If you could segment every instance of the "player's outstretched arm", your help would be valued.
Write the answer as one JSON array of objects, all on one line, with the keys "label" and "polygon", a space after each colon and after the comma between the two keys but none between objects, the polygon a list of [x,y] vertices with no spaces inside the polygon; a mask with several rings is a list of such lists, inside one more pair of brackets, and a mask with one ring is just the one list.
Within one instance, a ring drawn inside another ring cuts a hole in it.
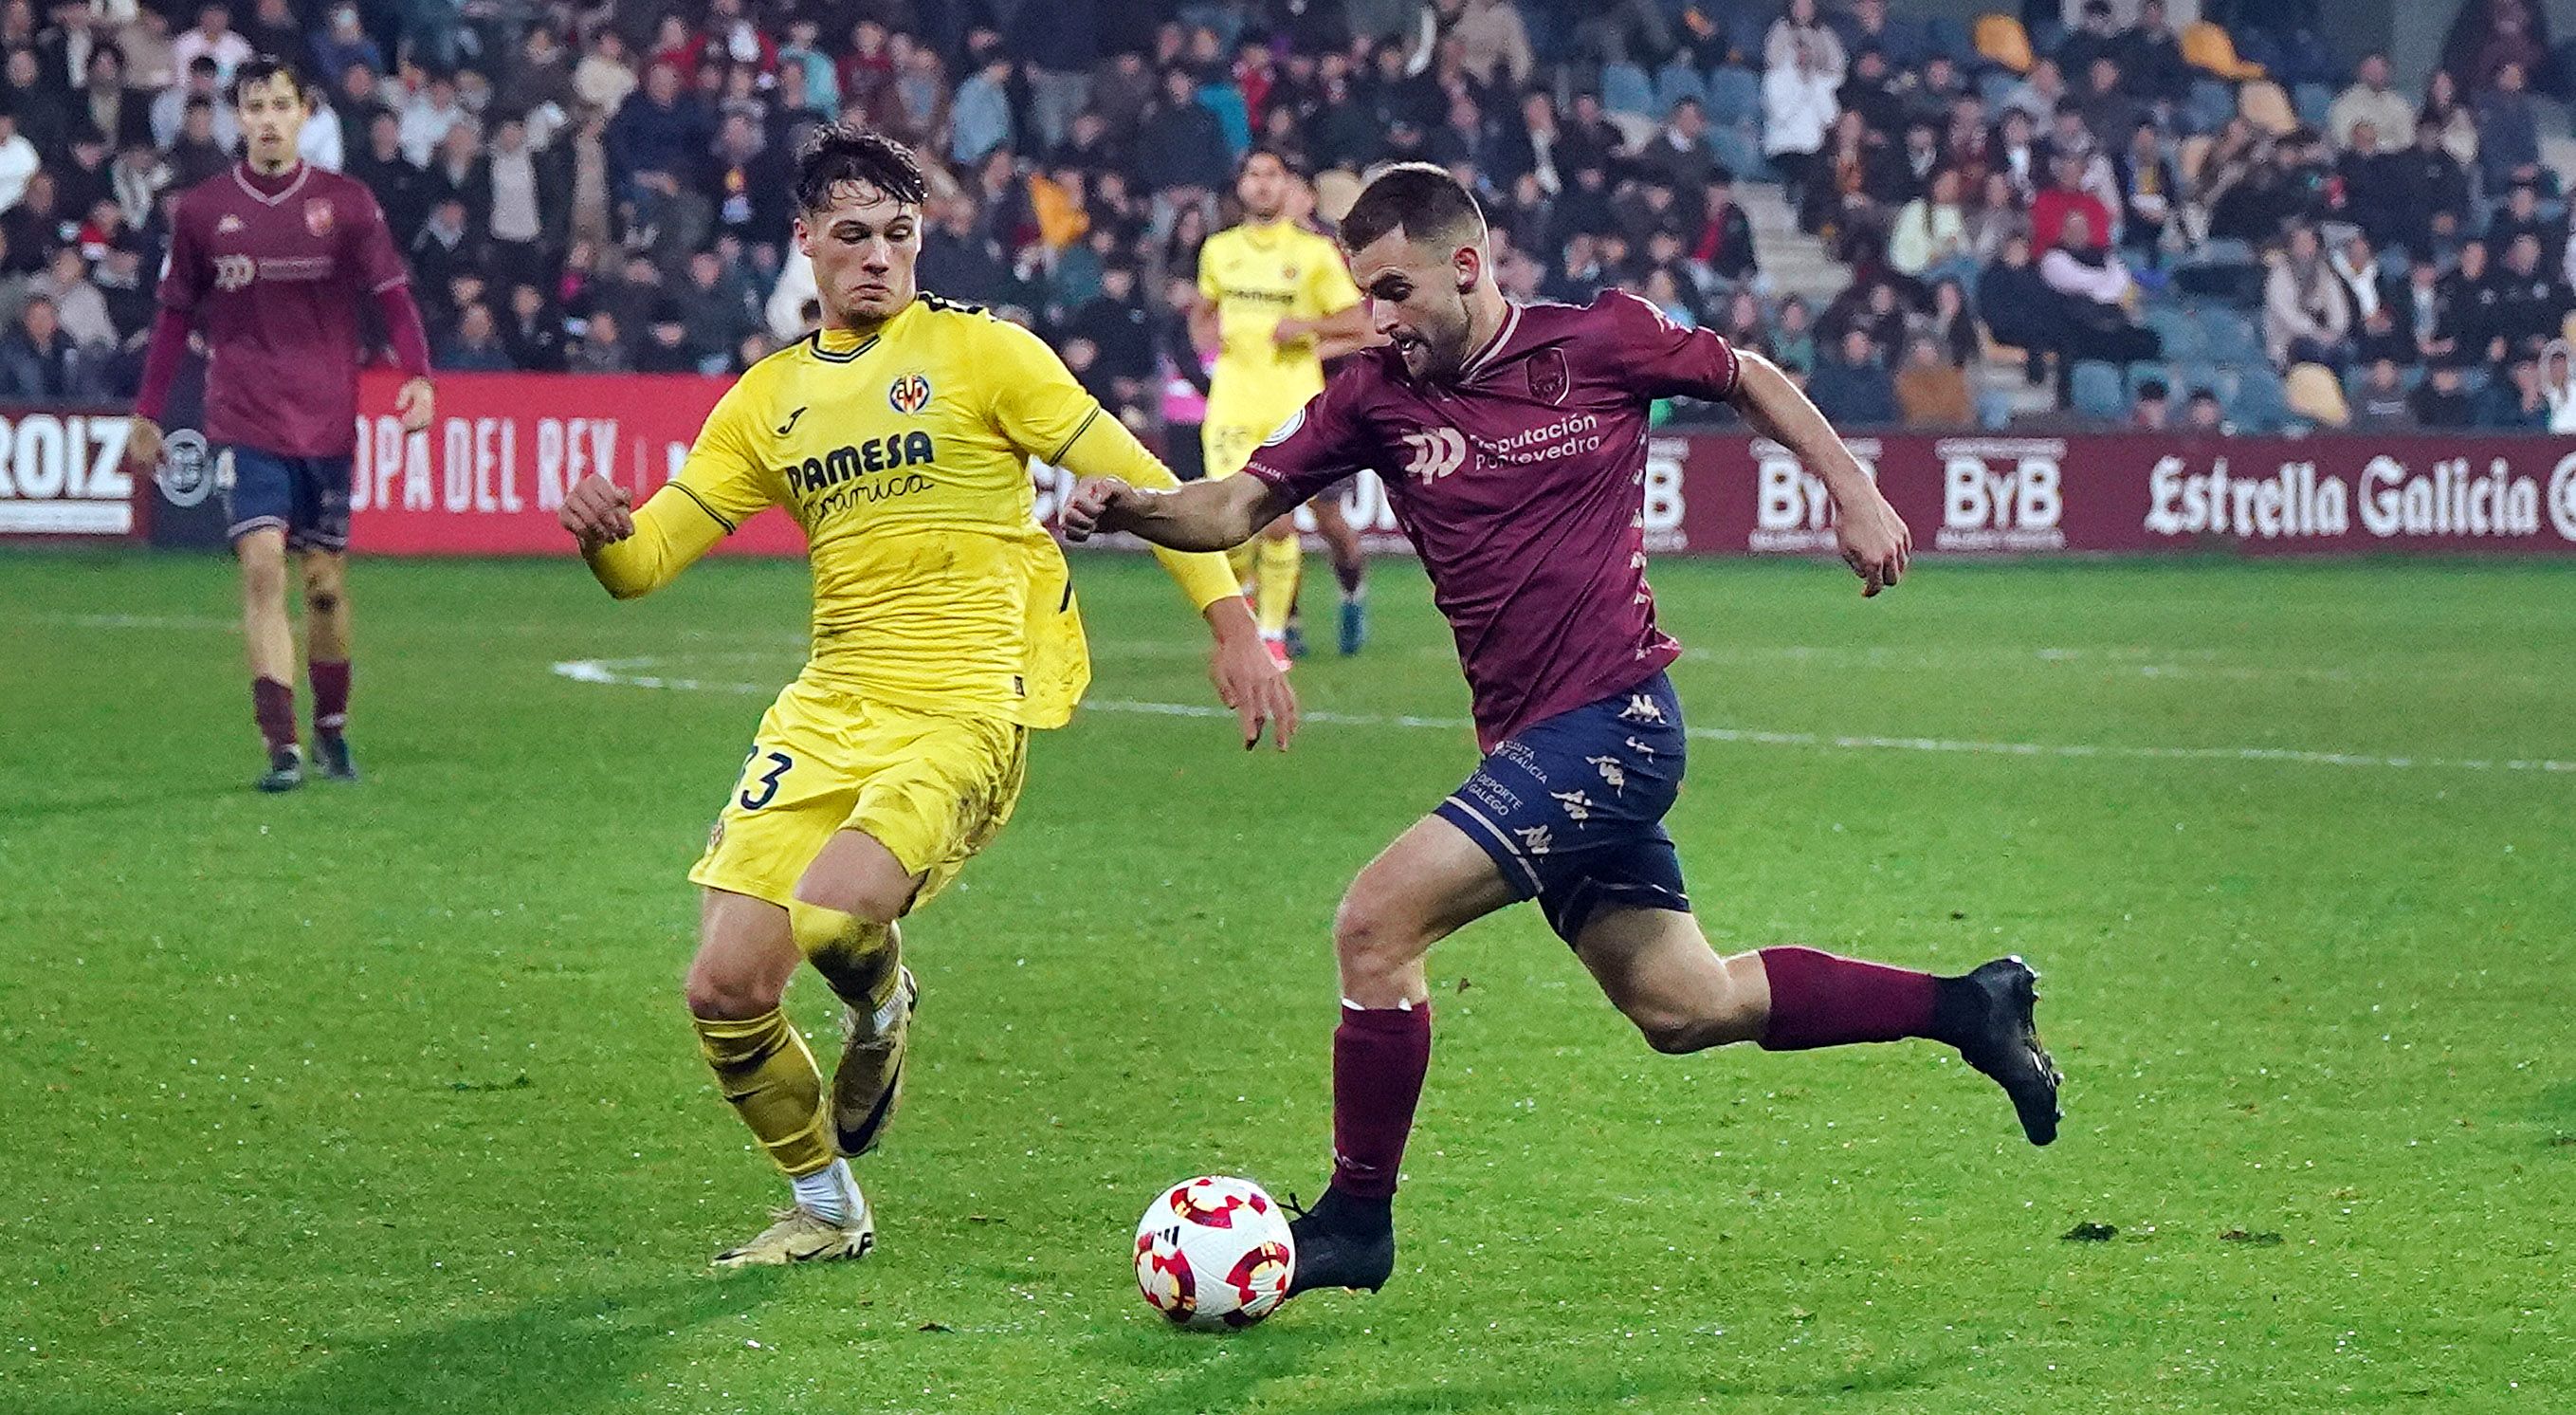
[{"label": "player's outstretched arm", "polygon": [[1222,551],[1247,542],[1264,526],[1295,508],[1284,493],[1255,475],[1241,475],[1186,484],[1171,490],[1140,489],[1112,476],[1082,479],[1063,510],[1067,539],[1080,543],[1095,534],[1127,532],[1156,545],[1187,551]]},{"label": "player's outstretched arm", "polygon": [[1862,579],[1865,598],[1897,583],[1910,558],[1910,532],[1823,414],[1781,370],[1759,355],[1737,350],[1741,368],[1728,400],[1755,430],[1789,448],[1807,468],[1823,480],[1835,504],[1837,532],[1845,562]]},{"label": "player's outstretched arm", "polygon": [[559,524],[572,534],[593,575],[617,600],[635,598],[663,587],[722,538],[727,529],[674,482],[656,491],[641,510],[632,509],[632,496],[622,487],[594,474],[573,484],[558,511]]}]

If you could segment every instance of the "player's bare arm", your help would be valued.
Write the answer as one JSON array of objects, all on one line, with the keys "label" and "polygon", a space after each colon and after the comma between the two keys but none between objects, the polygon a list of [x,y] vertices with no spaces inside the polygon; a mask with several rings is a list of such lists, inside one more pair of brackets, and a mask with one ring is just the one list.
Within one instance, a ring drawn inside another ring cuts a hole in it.
[{"label": "player's bare arm", "polygon": [[1208,677],[1222,703],[1237,713],[1246,751],[1256,748],[1267,728],[1279,751],[1287,751],[1298,728],[1299,707],[1293,690],[1261,641],[1251,611],[1239,595],[1229,595],[1208,605],[1204,612],[1213,638]]},{"label": "player's bare arm", "polygon": [[1256,476],[1240,476],[1196,482],[1168,491],[1144,490],[1112,477],[1089,478],[1079,483],[1062,516],[1068,539],[1079,543],[1096,534],[1125,532],[1166,548],[1188,551],[1224,551],[1250,540],[1263,526],[1294,509],[1294,501]]},{"label": "player's bare arm", "polygon": [[1844,560],[1862,580],[1865,598],[1897,584],[1910,559],[1910,532],[1821,412],[1778,366],[1755,354],[1739,351],[1740,373],[1729,401],[1755,430],[1787,447],[1824,482],[1835,504],[1837,532]]}]

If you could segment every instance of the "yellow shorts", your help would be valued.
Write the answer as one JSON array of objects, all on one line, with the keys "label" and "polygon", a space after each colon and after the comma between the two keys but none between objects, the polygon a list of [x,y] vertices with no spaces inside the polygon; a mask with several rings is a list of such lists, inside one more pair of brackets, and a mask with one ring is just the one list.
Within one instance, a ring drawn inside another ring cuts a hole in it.
[{"label": "yellow shorts", "polygon": [[914,906],[935,896],[1008,820],[1024,785],[1027,729],[1000,717],[925,713],[871,702],[858,694],[800,680],[787,686],[763,718],[743,774],[689,877],[694,883],[788,905],[798,880],[827,841],[842,828],[860,830],[887,848],[907,872],[922,876]]},{"label": "yellow shorts", "polygon": [[1221,421],[1211,418],[1201,428],[1204,474],[1209,479],[1221,479],[1241,472],[1260,445],[1278,426],[1283,419],[1270,421],[1257,425],[1239,420]]}]

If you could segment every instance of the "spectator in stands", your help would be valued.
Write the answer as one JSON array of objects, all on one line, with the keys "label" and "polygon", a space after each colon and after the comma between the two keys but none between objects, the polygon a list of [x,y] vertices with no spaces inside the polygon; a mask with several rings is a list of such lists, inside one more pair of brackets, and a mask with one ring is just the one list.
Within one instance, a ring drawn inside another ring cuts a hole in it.
[{"label": "spectator in stands", "polygon": [[1903,349],[1911,329],[1907,310],[1893,281],[1884,279],[1861,279],[1846,287],[1827,308],[1819,323],[1821,340],[1828,345],[1838,344],[1845,331],[1856,328],[1868,334],[1872,350],[1884,353]]},{"label": "spectator in stands", "polygon": [[1707,124],[1702,106],[1695,99],[1685,98],[1674,104],[1662,129],[1639,156],[1639,166],[1661,176],[1677,195],[1688,194],[1685,218],[1695,222],[1699,216],[1699,197],[1719,165],[1706,140]]},{"label": "spectator in stands", "polygon": [[2214,391],[2205,387],[2192,389],[2186,401],[2185,431],[2195,433],[2220,433],[2226,431],[2221,402]]},{"label": "spectator in stands", "polygon": [[560,373],[567,368],[567,351],[564,320],[537,284],[522,281],[513,285],[509,292],[509,314],[501,323],[500,338],[511,364],[522,371]]},{"label": "spectator in stands", "polygon": [[21,201],[30,180],[43,164],[33,144],[19,132],[15,109],[16,95],[0,95],[0,213],[12,209]]},{"label": "spectator in stands", "polygon": [[2382,282],[2377,253],[2366,233],[2358,230],[2344,230],[2326,254],[2327,265],[2343,289],[2355,328],[2388,303],[2387,292]]},{"label": "spectator in stands", "polygon": [[[2075,360],[2098,360],[2122,364],[2154,358],[2160,351],[2159,337],[2131,321],[2128,310],[2138,301],[2138,290],[2128,270],[2097,233],[2089,213],[2078,210],[2066,215],[2062,244],[2044,253],[2039,263],[2040,280],[2058,296],[2063,330],[2060,345],[2061,372]],[[2070,389],[2061,378],[2061,403]]]},{"label": "spectator in stands", "polygon": [[2028,235],[2017,231],[2006,236],[1994,261],[1986,267],[1978,282],[1979,309],[1996,343],[2026,352],[2025,377],[2034,386],[2046,379],[2050,355],[2066,340],[2066,322],[2062,312],[2063,302],[2031,262],[2032,243]]},{"label": "spectator in stands", "polygon": [[584,105],[600,112],[617,113],[640,84],[623,37],[612,27],[602,27],[593,32],[582,58],[573,66],[572,85],[575,94]]},{"label": "spectator in stands", "polygon": [[2498,332],[2516,352],[2533,351],[2560,335],[2571,309],[2571,298],[2558,270],[2542,262],[2539,235],[2525,231],[2512,239],[2496,277],[2497,301],[2494,309]]},{"label": "spectator in stands", "polygon": [[2114,159],[2114,180],[2120,199],[2121,246],[2131,259],[2150,267],[2160,264],[2163,242],[2179,216],[2178,191],[2172,166],[2164,158],[2159,134],[2152,120],[2142,119],[2131,128],[2129,145]]},{"label": "spectator in stands", "polygon": [[1961,277],[1942,277],[1931,286],[1931,311],[1919,319],[1919,331],[1928,334],[1940,345],[1948,361],[1963,367],[1976,367],[1983,359],[1983,345],[1976,314],[1968,298],[1965,285]]},{"label": "spectator in stands", "polygon": [[2431,120],[2441,133],[2444,147],[2463,165],[2475,169],[2478,161],[2478,138],[2474,112],[2461,96],[2458,84],[2450,73],[2437,69],[2428,80],[2426,99],[2418,114],[2418,122]]},{"label": "spectator in stands", "polygon": [[1937,279],[1972,265],[1972,254],[1960,197],[1960,181],[1957,172],[1942,169],[1933,176],[1928,190],[1905,205],[1894,220],[1889,239],[1888,263],[1903,274],[1919,279]]},{"label": "spectator in stands", "polygon": [[2106,56],[2095,59],[2085,77],[2085,89],[2074,102],[2082,127],[2097,147],[2106,147],[2123,139],[2143,122],[2151,122],[2147,109],[2126,91],[2116,60]]},{"label": "spectator in stands", "polygon": [[1977,125],[1982,130],[1982,101],[1970,86],[1967,77],[1951,57],[1945,53],[1934,55],[1923,61],[1919,70],[1909,74],[1900,74],[1897,91],[1907,104],[1909,116],[1933,121],[1938,129],[1948,127],[1962,102],[1977,102],[1979,117]]},{"label": "spectator in stands", "polygon": [[2052,156],[2053,184],[2033,199],[2031,210],[2033,242],[2043,251],[2063,248],[2070,243],[2069,229],[2075,217],[2083,217],[2088,242],[2112,230],[2112,218],[2108,206],[2084,185],[2089,156],[2081,152],[2059,151]]},{"label": "spectator in stands", "polygon": [[2354,351],[2356,365],[2366,369],[2372,363],[2382,359],[2402,365],[2410,365],[2416,362],[2414,342],[2410,334],[2398,324],[2398,310],[2393,304],[2383,301],[2363,316],[2359,322]]},{"label": "spectator in stands", "polygon": [[1982,102],[1972,94],[1956,101],[1950,109],[1942,141],[1943,163],[1960,175],[1962,190],[1973,197],[1986,189],[1988,176],[1997,170],[1996,137],[1986,122]]},{"label": "spectator in stands", "polygon": [[1884,156],[1868,186],[1874,201],[1891,212],[1929,194],[1934,176],[1945,168],[1938,128],[1927,118],[1905,124],[1902,145],[1892,150],[1882,149]]},{"label": "spectator in stands", "polygon": [[94,398],[103,395],[94,363],[62,328],[53,301],[39,293],[26,299],[6,335],[0,338],[0,396],[36,401]]},{"label": "spectator in stands", "polygon": [[2478,94],[2474,111],[2480,166],[2489,190],[2501,190],[2519,182],[2538,180],[2541,171],[2537,113],[2527,89],[2526,69],[2519,63],[2505,63],[2495,73],[2493,86]]},{"label": "spectator in stands", "polygon": [[616,316],[608,310],[596,310],[586,320],[579,336],[567,350],[566,361],[568,370],[576,373],[622,373],[632,371],[633,365],[623,346],[621,330]]},{"label": "spectator in stands", "polygon": [[2035,128],[2051,124],[2059,107],[2069,96],[2060,70],[2054,60],[2042,58],[2035,62],[2026,76],[2009,90],[2002,101],[2004,108],[2020,111],[2027,114]]},{"label": "spectator in stands", "polygon": [[455,329],[440,342],[433,365],[440,370],[459,372],[508,372],[516,368],[500,338],[492,310],[479,300],[465,305],[459,312]]},{"label": "spectator in stands", "polygon": [[2292,134],[2275,141],[2258,137],[2247,165],[2210,194],[2207,235],[2259,245],[2277,240],[2286,224],[2308,213],[2312,191],[2311,175],[2303,164],[2303,148]]},{"label": "spectator in stands", "polygon": [[58,325],[84,359],[102,361],[113,351],[119,337],[102,292],[91,282],[79,247],[67,245],[54,249],[43,273],[29,283],[29,295],[47,300],[53,305]]},{"label": "spectator in stands", "polygon": [[111,147],[121,150],[131,142],[150,142],[150,107],[142,94],[127,88],[125,62],[121,52],[113,44],[101,42],[90,50],[81,107],[90,127],[105,136]]},{"label": "spectator in stands", "polygon": [[317,74],[337,79],[353,66],[380,76],[386,72],[385,57],[379,44],[365,31],[357,5],[349,0],[342,0],[327,11],[323,25],[312,32],[309,42],[313,65]]},{"label": "spectator in stands", "polygon": [[2038,140],[2036,124],[2028,112],[2019,108],[2007,108],[1999,121],[1992,151],[1993,169],[2011,183],[2017,204],[2026,204],[2051,182],[2046,150]]},{"label": "spectator in stands", "polygon": [[2555,434],[2576,434],[2576,369],[2570,366],[2576,360],[2566,340],[2556,339],[2545,346],[2540,355],[2541,383],[2548,402],[2549,414],[2547,430]]},{"label": "spectator in stands", "polygon": [[1870,183],[1883,165],[1881,141],[1854,112],[1839,115],[1825,145],[1811,164],[1800,209],[1801,227],[1818,236],[1837,259],[1850,263],[1854,256],[1847,242],[1857,235],[1874,232],[1883,224],[1884,211],[1871,196]]},{"label": "spectator in stands", "polygon": [[1805,391],[1821,412],[1839,427],[1887,426],[1899,422],[1900,415],[1892,379],[1879,361],[1866,329],[1855,325],[1842,331],[1834,356],[1820,360],[1808,379]]},{"label": "spectator in stands", "polygon": [[2527,78],[2549,60],[2547,36],[2531,0],[2473,0],[2460,8],[2445,39],[2440,69],[2455,75],[2473,92],[2482,92],[2501,81],[2505,68],[2519,68]]},{"label": "spectator in stands", "polygon": [[703,190],[715,124],[697,96],[683,91],[680,70],[659,60],[647,70],[644,84],[618,109],[605,134],[611,184],[630,230],[640,229],[685,246],[701,242],[711,213]]},{"label": "spectator in stands", "polygon": [[676,302],[665,300],[652,309],[647,327],[647,337],[634,352],[634,368],[637,373],[703,373],[701,357],[691,349],[684,315]]},{"label": "spectator in stands", "polygon": [[2179,41],[2171,26],[2164,0],[2143,0],[2135,25],[2123,32],[2114,53],[2132,95],[2166,113],[2187,98],[2192,80],[2192,69],[2182,54]]},{"label": "spectator in stands", "polygon": [[2557,266],[2563,257],[2564,219],[2553,221],[2545,219],[2538,213],[2539,191],[2536,182],[2521,182],[2514,185],[2504,203],[2491,217],[2483,238],[2490,250],[2510,250],[2513,241],[2527,233],[2539,241],[2542,265]]},{"label": "spectator in stands", "polygon": [[1787,62],[1775,62],[1763,75],[1762,90],[1765,118],[1762,145],[1764,154],[1782,173],[1793,210],[1808,205],[1807,189],[1815,182],[1814,168],[1829,131],[1840,112],[1836,95],[1840,71],[1828,67],[1812,42],[1794,44]]},{"label": "spectator in stands", "polygon": [[214,61],[219,83],[229,83],[234,68],[254,56],[255,51],[247,40],[230,28],[231,12],[225,4],[204,4],[198,9],[195,27],[175,37],[171,45],[171,60],[175,71],[185,73],[192,69],[196,60],[203,58]]},{"label": "spectator in stands", "polygon": [[2353,131],[2358,124],[2369,123],[2382,135],[2409,133],[2414,128],[2414,105],[2391,88],[2392,68],[2385,53],[2374,52],[2364,56],[2356,67],[2354,82],[2336,97],[2327,112],[2326,133],[2336,148],[2347,149],[2353,146]]},{"label": "spectator in stands", "polygon": [[1856,113],[1873,133],[1885,134],[1899,131],[1905,124],[1905,104],[1898,94],[1885,55],[1873,48],[1859,51],[1853,65],[1836,91],[1837,106],[1843,111]]},{"label": "spectator in stands", "polygon": [[2538,357],[2527,352],[2513,356],[2501,377],[2494,377],[2474,400],[2474,425],[2482,430],[2548,432],[2552,405],[2544,385]]},{"label": "spectator in stands", "polygon": [[2338,192],[2335,208],[2341,217],[2360,226],[2376,244],[2391,245],[2404,243],[2410,224],[2403,205],[2404,159],[2381,151],[2378,126],[2367,119],[2354,123],[2346,150],[2335,161],[2335,182]]},{"label": "spectator in stands", "polygon": [[1008,91],[1015,67],[1007,54],[997,48],[988,53],[985,63],[958,85],[949,108],[950,138],[947,151],[951,159],[962,166],[974,166],[995,149],[1012,145],[1014,137],[1012,106]]},{"label": "spectator in stands", "polygon": [[2480,240],[2462,243],[2454,267],[2439,280],[2442,296],[2455,342],[2454,359],[2468,363],[2500,362],[2506,354],[2502,328],[2502,283],[2490,262],[2488,249]]},{"label": "spectator in stands", "polygon": [[1174,67],[1165,71],[1159,101],[1144,115],[1135,143],[1135,161],[1146,190],[1183,203],[1220,190],[1227,184],[1228,149],[1216,115],[1199,101],[1197,86],[1186,69]]},{"label": "spectator in stands", "polygon": [[1838,84],[1848,68],[1847,54],[1837,33],[1820,21],[1817,0],[1790,0],[1785,12],[1768,30],[1763,48],[1766,71],[1789,67],[1814,68]]},{"label": "spectator in stands", "polygon": [[2432,365],[2430,375],[2410,396],[2410,407],[2417,425],[2429,429],[2463,429],[2475,425],[2476,410],[2472,396],[2464,386],[2461,366],[2454,360],[2441,360]]},{"label": "spectator in stands", "polygon": [[425,168],[431,164],[434,154],[455,128],[472,125],[472,117],[463,104],[455,77],[441,73],[432,75],[400,108],[403,152],[412,162]]},{"label": "spectator in stands", "polygon": [[211,109],[210,141],[228,153],[238,138],[238,123],[230,104],[222,102],[221,68],[212,58],[201,56],[185,70],[185,83],[163,91],[150,106],[148,122],[152,140],[166,151],[180,139],[189,107],[201,100]]},{"label": "spectator in stands", "polygon": [[1712,168],[1705,185],[1698,233],[1690,257],[1709,283],[1718,287],[1732,287],[1756,280],[1760,273],[1752,226],[1747,213],[1735,202],[1732,171],[1722,166]]},{"label": "spectator in stands", "polygon": [[1536,62],[1524,20],[1513,0],[1450,0],[1441,10],[1441,21],[1459,45],[1461,66],[1481,84],[1492,88],[1500,81],[1513,90],[1527,87]]},{"label": "spectator in stands", "polygon": [[2172,409],[2168,385],[2162,379],[2148,378],[2138,384],[2130,421],[2132,427],[2141,431],[2161,433],[2171,430]]},{"label": "spectator in stands", "polygon": [[2354,430],[2405,430],[2413,424],[2413,416],[2407,391],[2403,386],[2399,364],[2393,359],[2383,357],[2369,362],[2362,384],[2352,402],[2353,419],[2350,425]]},{"label": "spectator in stands", "polygon": [[1928,55],[1917,31],[1896,28],[1890,24],[1887,0],[1857,0],[1852,8],[1828,17],[1847,53],[1856,54],[1868,49],[1877,49],[1896,70],[1914,70],[1946,56]]},{"label": "spectator in stands", "polygon": [[2029,226],[2008,177],[1999,171],[1985,177],[1983,198],[1968,214],[1968,232],[1972,258],[1982,267],[1999,257],[2005,239],[2013,234],[2028,235]]},{"label": "spectator in stands", "polygon": [[1974,402],[1964,370],[1947,358],[1938,342],[1928,335],[1920,335],[1908,342],[1905,365],[1892,382],[1903,424],[1910,428],[1955,428],[1971,425],[1975,420]]},{"label": "spectator in stands", "polygon": [[1715,325],[1716,330],[1734,350],[1770,355],[1771,343],[1760,299],[1752,290],[1739,287],[1728,298]]},{"label": "spectator in stands", "polygon": [[2348,359],[2353,315],[2347,291],[2325,258],[2317,229],[2300,222],[2289,230],[2284,247],[2270,255],[2264,298],[2264,323],[2267,352],[2276,366],[2308,361],[2339,369]]},{"label": "spectator in stands", "polygon": [[2390,160],[2393,171],[2390,186],[2400,239],[2413,255],[2431,255],[2445,251],[2461,236],[2470,211],[2471,182],[2468,168],[2444,146],[2441,124],[2428,117],[2417,123],[2415,144]]},{"label": "spectator in stands", "polygon": [[2068,30],[2051,57],[2064,75],[2085,76],[2095,58],[2117,58],[2123,46],[2108,0],[2085,0],[2074,28]]},{"label": "spectator in stands", "polygon": [[1792,295],[1782,302],[1778,310],[1777,323],[1769,341],[1773,359],[1780,367],[1802,378],[1812,374],[1818,364],[1818,349],[1809,305],[1802,296]]}]

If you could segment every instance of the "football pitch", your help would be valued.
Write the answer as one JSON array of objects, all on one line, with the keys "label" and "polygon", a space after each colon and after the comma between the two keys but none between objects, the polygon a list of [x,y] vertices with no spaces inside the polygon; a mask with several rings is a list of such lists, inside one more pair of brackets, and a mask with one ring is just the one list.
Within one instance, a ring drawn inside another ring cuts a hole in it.
[{"label": "football pitch", "polygon": [[[1349,875],[1473,764],[1463,685],[1417,570],[1382,562],[1370,651],[1297,669],[1311,724],[1290,755],[1245,755],[1210,709],[1198,626],[1150,561],[1098,554],[1076,560],[1098,667],[1091,710],[1038,742],[1017,820],[906,933],[924,989],[903,1115],[858,1173],[880,1210],[881,1248],[864,1263],[715,1276],[705,1262],[784,1195],[699,1062],[677,996],[697,909],[684,878],[769,696],[800,662],[807,597],[801,563],[709,563],[654,600],[611,604],[576,563],[360,563],[354,744],[367,781],[260,798],[226,561],[12,554],[0,561],[0,1102],[1,1408],[18,1415],[895,1411],[1194,1412],[2570,1410],[2576,1392],[2576,566],[2403,562],[1922,566],[1896,594],[1865,604],[1838,565],[1660,562],[1654,575],[1696,741],[1674,827],[1708,933],[1725,950],[1792,941],[1952,972],[2015,951],[2043,971],[2041,1021],[2068,1079],[2064,1138],[2032,1150],[1996,1090],[1932,1045],[1654,1056],[1528,908],[1480,924],[1435,951],[1436,1058],[1407,1166],[1397,1278],[1379,1297],[1318,1293],[1239,1335],[1177,1333],[1138,1300],[1128,1259],[1134,1222],[1157,1187],[1198,1172],[1238,1172],[1312,1199],[1326,1171],[1332,906]],[[827,993],[807,977],[791,1003],[827,1061],[838,1049]]]}]

